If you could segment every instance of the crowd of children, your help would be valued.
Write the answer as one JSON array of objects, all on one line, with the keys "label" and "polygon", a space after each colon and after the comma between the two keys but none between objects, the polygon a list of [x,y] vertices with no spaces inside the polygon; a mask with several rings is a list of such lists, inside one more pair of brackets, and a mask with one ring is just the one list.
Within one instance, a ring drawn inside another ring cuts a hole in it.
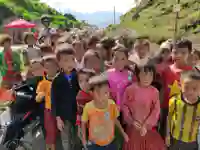
[{"label": "crowd of children", "polygon": [[[7,35],[0,37],[0,43],[4,49],[0,56],[2,81],[1,86],[5,88],[10,88],[16,83],[22,80],[28,80],[35,77],[41,76],[43,77],[37,85],[36,96],[37,103],[45,101],[44,112],[44,135],[47,149],[54,150],[78,150],[84,148],[90,150],[164,150],[168,148],[170,150],[198,150],[198,133],[200,117],[200,73],[199,69],[200,51],[193,49],[191,41],[183,39],[173,43],[169,40],[161,44],[158,56],[152,57],[150,46],[150,42],[144,38],[137,38],[132,46],[132,49],[127,48],[115,39],[102,37],[102,35],[96,35],[82,36],[78,34],[75,37],[66,32],[59,32],[51,34],[45,35],[43,42],[47,38],[52,41],[49,43],[44,43],[38,45],[37,41],[32,33],[25,33],[24,42],[29,46],[22,53],[23,58],[11,50],[11,43],[12,39]],[[25,71],[24,78],[19,74]],[[23,61],[24,65],[20,62]]]}]

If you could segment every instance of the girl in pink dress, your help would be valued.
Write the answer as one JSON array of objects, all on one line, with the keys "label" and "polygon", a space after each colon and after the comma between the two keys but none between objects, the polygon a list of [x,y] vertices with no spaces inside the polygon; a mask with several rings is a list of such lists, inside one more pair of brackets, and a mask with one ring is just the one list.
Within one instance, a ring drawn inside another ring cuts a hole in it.
[{"label": "girl in pink dress", "polygon": [[132,72],[127,69],[126,67],[128,64],[128,52],[125,48],[121,48],[114,51],[113,55],[113,59],[112,68],[107,71],[108,79],[109,84],[112,98],[114,99],[116,103],[119,107],[120,108],[123,98],[123,94],[125,90],[125,89],[132,81]]},{"label": "girl in pink dress", "polygon": [[151,85],[155,75],[155,69],[154,67],[149,65],[145,65],[144,67],[138,68],[135,69],[136,75],[138,82],[131,85],[125,90],[123,103],[122,105],[122,109],[124,120],[125,121],[127,125],[126,127],[126,131],[129,137],[129,142],[124,143],[123,148],[123,150],[164,150],[164,143],[162,139],[159,134],[155,131],[155,128],[157,124],[159,118],[160,110],[159,93],[157,89],[152,86]]}]

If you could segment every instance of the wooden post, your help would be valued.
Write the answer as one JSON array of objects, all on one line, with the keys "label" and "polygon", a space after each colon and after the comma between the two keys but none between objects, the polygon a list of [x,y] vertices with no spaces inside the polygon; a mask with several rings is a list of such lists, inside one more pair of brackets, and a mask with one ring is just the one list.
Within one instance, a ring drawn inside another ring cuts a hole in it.
[{"label": "wooden post", "polygon": [[173,40],[175,44],[177,40],[178,24],[179,14],[181,8],[180,7],[180,0],[177,0],[177,2],[174,8],[174,11],[176,14],[174,28],[174,35]]}]

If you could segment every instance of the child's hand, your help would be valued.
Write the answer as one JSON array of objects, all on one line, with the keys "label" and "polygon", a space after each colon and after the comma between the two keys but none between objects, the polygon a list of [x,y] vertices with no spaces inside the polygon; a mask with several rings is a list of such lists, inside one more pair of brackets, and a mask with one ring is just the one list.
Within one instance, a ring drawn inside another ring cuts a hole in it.
[{"label": "child's hand", "polygon": [[137,130],[140,130],[142,127],[140,123],[136,121],[135,122],[134,120],[133,125]]},{"label": "child's hand", "polygon": [[170,145],[170,136],[167,136],[165,139],[165,143],[168,148]]},{"label": "child's hand", "polygon": [[145,126],[143,126],[140,131],[140,135],[143,136],[145,136],[147,132],[147,130]]},{"label": "child's hand", "polygon": [[125,142],[129,142],[129,137],[126,133],[123,135],[124,137]]},{"label": "child's hand", "polygon": [[64,127],[64,123],[60,117],[57,117],[56,119],[57,123],[57,127],[59,131],[63,131]]}]

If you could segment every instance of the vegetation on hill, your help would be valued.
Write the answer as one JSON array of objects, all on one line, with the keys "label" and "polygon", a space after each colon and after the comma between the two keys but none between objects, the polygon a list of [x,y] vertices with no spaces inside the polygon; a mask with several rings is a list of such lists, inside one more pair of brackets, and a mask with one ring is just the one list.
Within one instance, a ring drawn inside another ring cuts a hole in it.
[{"label": "vegetation on hill", "polygon": [[16,16],[21,17],[27,20],[38,20],[43,14],[47,14],[51,16],[53,19],[53,25],[56,26],[65,26],[69,27],[74,26],[79,27],[81,24],[74,16],[70,14],[66,14],[64,15],[60,13],[54,9],[50,7],[46,4],[45,3],[41,3],[40,0],[0,0],[0,24],[2,24],[3,20],[8,18],[11,17]]},{"label": "vegetation on hill", "polygon": [[[174,33],[174,27],[176,15],[174,12],[174,5],[177,3],[176,0],[142,0],[143,2],[137,7],[132,9],[120,18],[121,22],[119,25],[111,26],[110,25],[109,30],[115,30],[118,28],[125,28],[123,27],[130,28],[136,30],[139,34],[147,36],[153,41],[158,42],[165,39],[170,38],[172,38]],[[178,22],[178,36],[187,36],[191,34],[196,34],[200,32],[200,4],[199,0],[180,0],[180,4],[181,8],[179,15]]]}]

